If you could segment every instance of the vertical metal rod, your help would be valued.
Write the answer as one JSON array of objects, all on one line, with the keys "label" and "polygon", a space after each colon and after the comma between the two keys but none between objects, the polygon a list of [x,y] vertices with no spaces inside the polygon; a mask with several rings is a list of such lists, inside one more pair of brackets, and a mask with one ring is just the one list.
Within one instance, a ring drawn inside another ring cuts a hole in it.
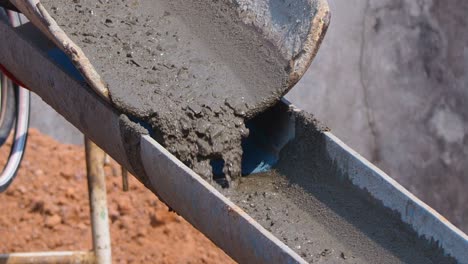
[{"label": "vertical metal rod", "polygon": [[122,165],[121,168],[122,184],[122,188],[124,192],[127,192],[129,190],[128,181],[128,172]]},{"label": "vertical metal rod", "polygon": [[104,165],[106,166],[110,164],[110,158],[108,154],[106,153],[104,161]]},{"label": "vertical metal rod", "polygon": [[111,249],[111,245],[106,194],[106,185],[104,169],[105,156],[105,152],[90,140],[85,137],[86,164],[87,170],[88,187],[90,204],[92,230],[93,242],[93,251],[94,249],[97,264],[112,264]]}]

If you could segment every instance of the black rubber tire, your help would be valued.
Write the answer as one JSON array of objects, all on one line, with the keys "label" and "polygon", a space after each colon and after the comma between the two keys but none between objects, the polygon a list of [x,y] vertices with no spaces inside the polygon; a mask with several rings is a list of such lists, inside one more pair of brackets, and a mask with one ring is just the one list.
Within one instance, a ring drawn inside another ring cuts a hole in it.
[{"label": "black rubber tire", "polygon": [[[16,103],[16,92],[12,84],[9,80],[6,89],[6,101],[5,99],[6,105],[5,112],[3,118],[0,117],[0,147],[4,144],[10,134],[14,124],[16,117],[16,110],[17,112]],[[4,94],[3,93],[4,86],[3,88],[1,84],[1,79],[6,77],[0,73],[0,94]],[[0,109],[0,116],[1,114],[1,108]],[[1,101],[1,95],[0,98]],[[1,106],[1,102],[0,105]]]}]

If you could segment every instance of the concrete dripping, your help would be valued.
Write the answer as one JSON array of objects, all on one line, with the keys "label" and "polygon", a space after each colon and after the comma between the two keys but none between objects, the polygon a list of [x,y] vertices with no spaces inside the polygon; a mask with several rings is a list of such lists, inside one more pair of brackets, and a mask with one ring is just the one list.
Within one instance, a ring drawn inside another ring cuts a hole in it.
[{"label": "concrete dripping", "polygon": [[[286,90],[287,69],[280,67],[285,62],[260,40],[246,35],[246,43],[262,45],[264,52],[240,56],[235,47],[223,53],[212,44],[208,45],[194,35],[208,34],[206,39],[219,39],[205,25],[221,18],[216,15],[191,24],[192,17],[199,17],[200,10],[191,6],[198,1],[143,1],[106,3],[82,0],[70,5],[64,1],[43,1],[62,27],[84,50],[109,86],[113,103],[127,115],[134,116],[151,124],[156,139],[185,163],[207,179],[211,180],[212,169],[210,161],[220,159],[225,161],[224,172],[227,177],[234,177],[235,188],[219,189],[228,197],[238,204],[267,229],[310,262],[319,260],[336,262],[383,263],[454,263],[436,245],[420,237],[402,222],[398,216],[347,182],[323,148],[323,135],[311,117],[303,113],[279,112],[295,118],[295,139],[288,143],[280,153],[278,165],[269,173],[240,178],[241,140],[249,134],[244,122],[276,102]],[[216,32],[230,32],[237,29],[243,37],[242,29],[233,24]],[[275,108],[263,114],[258,120],[271,120],[271,113],[279,108]],[[273,92],[262,93],[261,87],[279,87]],[[252,97],[249,87],[259,87]],[[246,48],[240,38],[235,44]],[[179,18],[181,13],[188,14],[184,19]],[[238,65],[251,65],[245,70]],[[132,122],[124,117],[124,122]]]},{"label": "concrete dripping", "polygon": [[148,0],[108,2],[81,0],[71,4],[67,1],[57,0],[44,0],[44,5],[67,33],[85,52],[108,86],[113,104],[124,113],[131,117],[135,117],[150,124],[157,140],[188,166],[207,180],[212,180],[212,161],[223,161],[224,165],[222,170],[228,181],[241,175],[241,140],[249,134],[244,122],[275,103],[288,89],[289,63],[273,45],[245,26],[227,1],[212,2],[196,1],[152,1]]}]

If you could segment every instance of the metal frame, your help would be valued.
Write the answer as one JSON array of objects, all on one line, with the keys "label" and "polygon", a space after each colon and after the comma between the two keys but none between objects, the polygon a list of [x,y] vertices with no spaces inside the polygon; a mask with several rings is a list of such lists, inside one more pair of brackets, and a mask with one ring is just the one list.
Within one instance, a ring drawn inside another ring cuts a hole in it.
[{"label": "metal frame", "polygon": [[106,185],[104,169],[105,153],[98,146],[88,139],[85,139],[86,164],[89,195],[92,235],[93,247],[93,251],[76,251],[54,252],[40,252],[22,253],[0,254],[0,263],[5,264],[33,264],[42,263],[46,264],[59,263],[88,264],[94,263],[99,264],[112,264],[111,249],[110,230],[109,226],[108,215],[106,191]]},{"label": "metal frame", "polygon": [[[121,128],[121,114],[97,95],[85,84],[78,81],[63,71],[40,51],[37,45],[38,38],[31,40],[0,21],[0,35],[5,38],[0,44],[0,61],[11,73],[20,78],[33,91],[91,139],[133,174],[141,179],[147,179],[146,187],[163,199],[166,203],[238,262],[253,263],[304,263],[303,259],[261,226],[208,183],[169,153],[148,135],[136,134],[136,139],[129,143]],[[396,210],[403,216],[403,222],[408,223],[418,234],[436,242],[449,254],[462,263],[468,263],[468,237],[453,226],[394,181],[359,156],[331,134],[326,132],[326,146],[330,155],[355,186],[367,189],[370,195],[383,202],[384,207]],[[18,55],[14,56],[8,50],[19,49]],[[406,205],[411,205],[410,216],[405,211]],[[130,152],[126,149],[130,144],[136,151]]]},{"label": "metal frame", "polygon": [[[25,89],[17,84],[13,84],[14,88],[17,92],[17,112],[13,143],[7,163],[0,175],[0,192],[6,190],[13,180],[19,167],[24,154],[24,150],[26,146],[29,125],[30,105],[30,91]],[[18,26],[23,24],[19,14],[12,11],[6,11],[11,26]],[[6,91],[9,84],[7,76],[3,76],[1,79],[3,88],[4,86]]]},{"label": "metal frame", "polygon": [[[104,172],[105,154],[99,147],[89,140],[85,138],[85,144],[87,175],[92,229],[93,251],[43,252],[0,254],[0,263],[74,263],[87,263],[108,264],[112,263],[111,254],[111,247],[107,205],[105,173]],[[7,188],[16,174],[23,156],[28,131],[29,121],[30,91],[15,84],[18,91],[18,99],[17,103],[18,113],[14,141],[9,159],[0,177],[0,192]],[[22,25],[23,21],[18,13],[11,11],[7,11],[11,25],[16,26]],[[2,80],[6,81],[6,75]]]}]

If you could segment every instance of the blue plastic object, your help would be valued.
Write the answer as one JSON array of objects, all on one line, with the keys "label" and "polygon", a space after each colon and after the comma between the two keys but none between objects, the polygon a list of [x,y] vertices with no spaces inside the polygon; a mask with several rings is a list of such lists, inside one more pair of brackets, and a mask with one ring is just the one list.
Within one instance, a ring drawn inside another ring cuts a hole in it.
[{"label": "blue plastic object", "polygon": [[269,147],[268,149],[269,144],[267,135],[265,131],[261,129],[253,122],[248,122],[247,125],[250,131],[250,136],[243,140],[242,145],[243,150],[242,167],[242,174],[246,175],[264,172],[268,171],[277,163],[278,159],[277,153],[273,153]]},{"label": "blue plastic object", "polygon": [[85,80],[80,73],[73,64],[68,57],[63,51],[58,48],[53,48],[47,52],[48,57],[50,57],[53,61],[59,65],[62,70],[69,74],[75,79],[80,82],[85,82]]}]

